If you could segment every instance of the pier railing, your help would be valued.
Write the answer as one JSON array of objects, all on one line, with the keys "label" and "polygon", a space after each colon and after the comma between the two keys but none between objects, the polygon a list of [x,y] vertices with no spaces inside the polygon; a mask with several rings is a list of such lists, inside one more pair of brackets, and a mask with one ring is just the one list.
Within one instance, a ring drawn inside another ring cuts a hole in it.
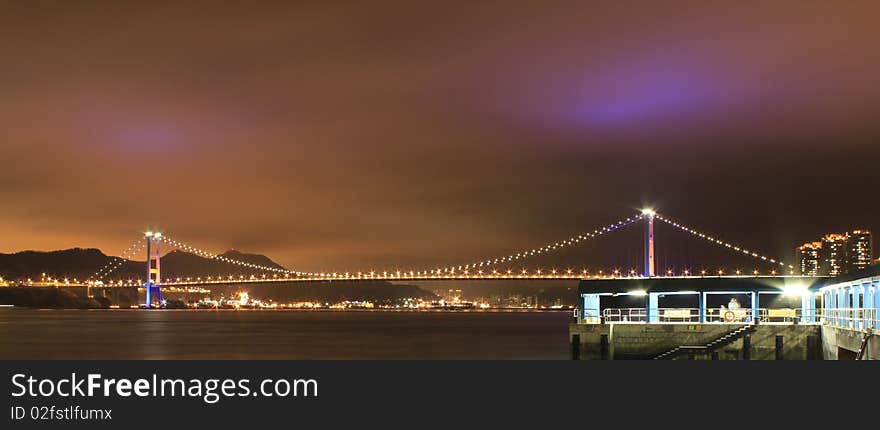
[{"label": "pier railing", "polygon": [[[880,317],[876,308],[842,308],[823,310],[810,310],[806,312],[800,309],[784,308],[758,308],[755,314],[759,323],[782,324],[823,324],[856,329],[868,329],[877,330],[880,326]],[[699,308],[606,308],[601,311],[595,310],[585,312],[581,322],[587,324],[610,323],[700,323]],[[737,308],[735,309],[706,309],[705,323],[731,324],[754,323],[753,308]]]},{"label": "pier railing", "polygon": [[[604,322],[611,323],[700,323],[700,308],[608,308],[603,310],[602,314]],[[752,322],[752,309],[748,308],[732,309],[719,312],[718,310],[707,310],[705,322],[728,323]],[[765,314],[768,309],[758,309]]]},{"label": "pier railing", "polygon": [[[729,308],[725,309],[706,309],[704,323],[725,323],[734,324],[751,323],[755,321],[755,315],[759,323],[778,323],[782,324],[807,323],[822,323],[824,315],[819,311],[811,311],[804,313],[801,309],[783,308],[779,309],[765,308],[758,308],[755,313],[752,308]],[[700,312],[698,308],[607,308],[601,311],[601,321],[596,316],[597,312],[591,313],[591,318],[585,318],[582,322],[587,324],[604,322],[611,323],[700,323]],[[852,317],[870,318],[871,315],[864,313],[848,314],[836,319],[842,323],[845,317]]]},{"label": "pier railing", "polygon": [[880,319],[878,319],[878,310],[875,308],[837,308],[833,309],[824,310],[822,317],[823,324],[856,329],[868,329],[877,330],[880,325]]},{"label": "pier railing", "polygon": [[666,323],[673,322],[699,322],[699,308],[693,308],[608,308],[603,310],[603,317],[605,322],[613,323],[633,323],[662,322]]}]

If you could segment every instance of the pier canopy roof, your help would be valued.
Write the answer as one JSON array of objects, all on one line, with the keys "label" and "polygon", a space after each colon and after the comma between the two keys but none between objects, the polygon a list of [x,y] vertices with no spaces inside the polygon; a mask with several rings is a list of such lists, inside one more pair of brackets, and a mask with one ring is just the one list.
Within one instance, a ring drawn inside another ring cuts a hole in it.
[{"label": "pier canopy roof", "polygon": [[820,286],[821,287],[828,287],[837,285],[869,280],[874,279],[880,280],[880,264],[874,264],[863,269],[855,271],[835,277],[825,278]]},{"label": "pier canopy roof", "polygon": [[708,276],[704,277],[663,277],[641,278],[606,278],[584,279],[579,282],[578,294],[634,294],[691,292],[695,293],[730,292],[789,293],[816,292],[827,280],[823,277],[787,276]]}]

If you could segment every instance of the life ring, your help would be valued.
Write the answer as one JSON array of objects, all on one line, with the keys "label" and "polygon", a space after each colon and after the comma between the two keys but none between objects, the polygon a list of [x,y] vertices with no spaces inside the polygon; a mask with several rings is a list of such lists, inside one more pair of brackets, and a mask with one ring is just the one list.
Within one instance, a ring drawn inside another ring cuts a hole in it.
[{"label": "life ring", "polygon": [[729,322],[733,322],[736,318],[736,316],[734,312],[729,310],[724,313],[724,321]]}]

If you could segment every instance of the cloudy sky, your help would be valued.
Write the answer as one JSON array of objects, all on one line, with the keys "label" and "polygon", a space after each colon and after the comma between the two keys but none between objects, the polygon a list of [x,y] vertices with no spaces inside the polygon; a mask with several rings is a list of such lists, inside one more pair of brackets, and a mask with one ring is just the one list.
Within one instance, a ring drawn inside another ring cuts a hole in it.
[{"label": "cloudy sky", "polygon": [[177,239],[217,251],[231,248],[267,254],[288,267],[313,271],[457,264],[561,239],[631,215],[644,203],[695,226],[774,255],[792,253],[793,246],[826,232],[858,227],[880,230],[880,163],[880,25],[880,3],[873,1],[684,2],[615,1],[505,2],[318,1],[256,6],[247,2],[50,2],[4,2],[0,9],[0,238],[0,252],[92,246],[116,255],[145,230],[157,228]]}]

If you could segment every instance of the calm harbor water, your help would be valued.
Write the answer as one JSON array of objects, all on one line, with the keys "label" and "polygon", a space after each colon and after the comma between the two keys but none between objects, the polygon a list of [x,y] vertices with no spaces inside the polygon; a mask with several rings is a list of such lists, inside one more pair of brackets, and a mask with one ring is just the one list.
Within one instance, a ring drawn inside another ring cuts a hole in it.
[{"label": "calm harbor water", "polygon": [[83,310],[35,310],[9,309],[0,311],[0,359],[561,359],[569,358],[567,326],[571,312],[390,312],[368,311],[307,311]]}]

